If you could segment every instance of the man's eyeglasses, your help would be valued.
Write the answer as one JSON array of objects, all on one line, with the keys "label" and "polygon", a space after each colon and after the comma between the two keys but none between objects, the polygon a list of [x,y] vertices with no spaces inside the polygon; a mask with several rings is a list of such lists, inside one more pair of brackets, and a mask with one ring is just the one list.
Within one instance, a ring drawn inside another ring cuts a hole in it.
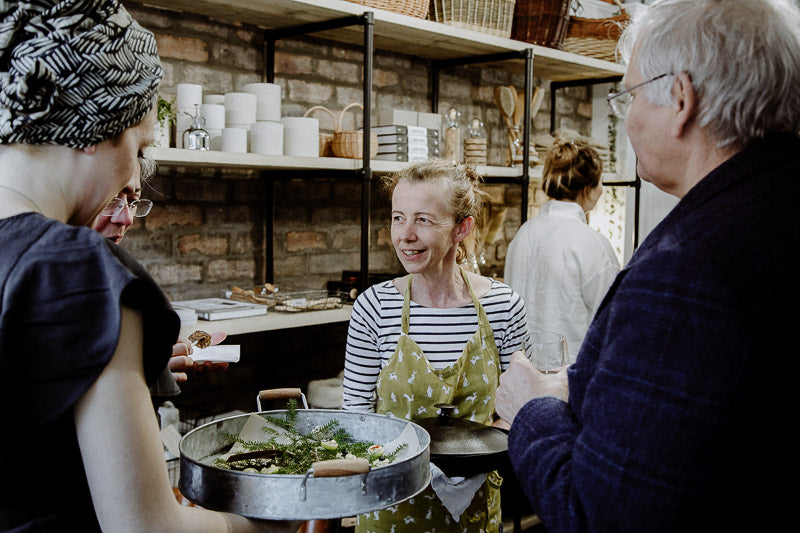
[{"label": "man's eyeglasses", "polygon": [[116,197],[110,201],[101,213],[102,216],[116,216],[126,207],[130,208],[131,214],[135,217],[145,217],[150,211],[152,207],[152,201],[145,199],[139,199],[129,203],[125,202],[123,199]]},{"label": "man's eyeglasses", "polygon": [[625,119],[633,100],[632,91],[642,86],[657,80],[672,75],[669,73],[665,73],[659,75],[619,92],[609,94],[606,99],[616,116],[621,119]]}]

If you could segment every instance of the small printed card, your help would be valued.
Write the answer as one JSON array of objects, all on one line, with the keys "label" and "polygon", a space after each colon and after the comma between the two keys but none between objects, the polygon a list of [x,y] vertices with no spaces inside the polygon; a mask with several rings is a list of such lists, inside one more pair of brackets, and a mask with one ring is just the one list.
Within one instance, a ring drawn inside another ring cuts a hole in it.
[{"label": "small printed card", "polygon": [[194,347],[191,357],[195,362],[224,362],[235,363],[239,361],[240,357],[240,345],[214,345],[204,348]]}]

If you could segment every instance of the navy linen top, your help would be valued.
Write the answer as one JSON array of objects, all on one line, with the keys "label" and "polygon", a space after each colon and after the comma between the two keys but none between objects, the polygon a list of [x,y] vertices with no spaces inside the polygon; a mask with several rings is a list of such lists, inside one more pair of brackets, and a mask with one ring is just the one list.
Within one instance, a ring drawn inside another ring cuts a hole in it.
[{"label": "navy linen top", "polygon": [[[161,290],[131,258],[90,229],[69,226],[31,212],[0,220],[0,398],[4,428],[0,437],[0,530],[29,531],[98,530],[75,432],[73,406],[102,372],[117,347],[121,325],[120,303],[142,312],[144,331],[144,367],[147,383],[152,383],[166,366],[179,330],[179,320]],[[122,265],[128,263],[137,273]]]},{"label": "navy linen top", "polygon": [[598,310],[575,363],[569,370],[569,403],[551,397],[533,399],[520,410],[509,435],[509,454],[524,490],[550,533],[570,532],[739,531],[785,531],[796,528],[797,491],[790,488],[798,478],[800,450],[797,426],[800,398],[798,391],[798,305],[800,301],[800,219],[796,207],[800,193],[800,141],[796,136],[774,135],[745,149],[703,178],[648,237],[615,281]]}]

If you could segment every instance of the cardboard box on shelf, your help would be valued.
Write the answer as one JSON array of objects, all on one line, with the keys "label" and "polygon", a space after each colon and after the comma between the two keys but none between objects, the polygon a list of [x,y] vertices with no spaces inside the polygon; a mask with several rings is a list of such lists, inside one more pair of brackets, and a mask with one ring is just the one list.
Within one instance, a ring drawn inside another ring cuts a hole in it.
[{"label": "cardboard box on shelf", "polygon": [[441,115],[436,113],[432,113],[418,112],[417,125],[431,130],[435,130],[438,134],[441,130],[443,120]]},{"label": "cardboard box on shelf", "polygon": [[378,124],[383,125],[394,125],[417,126],[417,118],[418,112],[409,110],[391,109],[382,108],[378,110]]}]

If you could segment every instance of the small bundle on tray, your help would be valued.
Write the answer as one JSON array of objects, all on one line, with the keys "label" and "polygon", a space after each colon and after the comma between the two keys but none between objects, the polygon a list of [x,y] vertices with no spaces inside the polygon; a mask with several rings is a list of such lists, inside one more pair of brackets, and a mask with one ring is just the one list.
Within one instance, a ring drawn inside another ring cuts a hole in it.
[{"label": "small bundle on tray", "polygon": [[266,283],[251,289],[243,289],[237,286],[233,286],[229,297],[234,300],[261,304],[270,307],[274,307],[275,301],[270,299],[269,297],[279,291],[278,288],[270,283]]},{"label": "small bundle on tray", "polygon": [[265,305],[271,311],[292,313],[319,310],[325,310],[341,308],[346,295],[336,291],[320,290],[308,290],[281,292],[274,284],[267,283],[250,289],[243,289],[234,285],[229,293],[229,298],[234,300]]}]

